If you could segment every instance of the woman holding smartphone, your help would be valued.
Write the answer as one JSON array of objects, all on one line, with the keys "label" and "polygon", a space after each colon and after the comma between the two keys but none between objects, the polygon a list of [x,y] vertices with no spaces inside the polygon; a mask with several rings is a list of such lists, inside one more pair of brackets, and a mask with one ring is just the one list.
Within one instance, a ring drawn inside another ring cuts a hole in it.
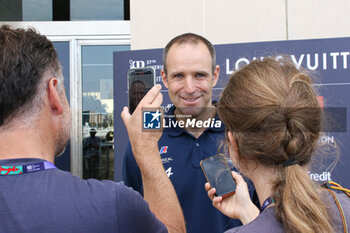
[{"label": "woman holding smartphone", "polygon": [[[254,219],[257,210],[251,205],[246,185],[240,175],[232,173],[237,185],[236,194],[225,198],[214,196],[215,190],[207,183],[205,187],[215,207],[231,218],[240,218],[245,225],[230,230],[227,232],[267,232],[271,233],[284,232],[291,233],[320,232],[324,233],[337,232],[344,232],[344,222],[333,197],[327,190],[314,183],[308,175],[308,168],[314,152],[318,144],[321,128],[321,110],[315,91],[311,85],[312,81],[307,73],[297,69],[291,61],[283,59],[266,58],[262,61],[254,61],[232,75],[224,91],[218,104],[218,112],[227,129],[227,145],[230,157],[237,168],[254,183],[261,205],[260,215]],[[342,193],[335,193],[336,198],[342,207],[344,218],[350,225],[350,199]]]}]

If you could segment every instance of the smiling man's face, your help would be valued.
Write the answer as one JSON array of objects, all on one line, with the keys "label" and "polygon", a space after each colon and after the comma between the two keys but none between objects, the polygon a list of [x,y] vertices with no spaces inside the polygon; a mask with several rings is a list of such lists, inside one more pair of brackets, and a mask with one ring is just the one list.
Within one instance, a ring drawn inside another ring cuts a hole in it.
[{"label": "smiling man's face", "polygon": [[169,50],[166,62],[167,64],[167,75],[162,70],[162,79],[165,86],[168,90],[170,99],[177,109],[177,114],[192,115],[192,117],[200,117],[205,108],[212,107],[212,88],[216,85],[219,75],[219,69],[218,65],[213,72],[212,68],[212,63],[210,54],[208,48],[202,43],[200,42],[196,44],[189,43],[179,44],[174,44]]}]

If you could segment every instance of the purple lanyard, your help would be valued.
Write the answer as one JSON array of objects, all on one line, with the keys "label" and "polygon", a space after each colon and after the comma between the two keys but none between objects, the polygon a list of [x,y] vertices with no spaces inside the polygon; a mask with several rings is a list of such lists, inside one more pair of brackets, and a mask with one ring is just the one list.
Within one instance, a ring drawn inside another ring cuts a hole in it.
[{"label": "purple lanyard", "polygon": [[270,205],[274,203],[274,201],[272,197],[268,197],[263,203],[261,207],[260,213],[261,212],[262,212]]},{"label": "purple lanyard", "polygon": [[52,163],[47,161],[42,161],[44,162],[39,162],[30,164],[14,166],[0,166],[0,175],[16,175],[30,173],[44,170],[51,169],[57,169],[57,167],[53,164]]}]

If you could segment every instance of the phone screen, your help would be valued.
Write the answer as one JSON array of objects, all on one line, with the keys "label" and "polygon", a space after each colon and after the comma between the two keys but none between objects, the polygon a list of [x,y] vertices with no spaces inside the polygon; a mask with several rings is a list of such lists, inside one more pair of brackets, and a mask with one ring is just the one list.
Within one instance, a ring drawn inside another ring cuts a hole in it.
[{"label": "phone screen", "polygon": [[155,84],[155,74],[153,68],[147,67],[143,68],[138,68],[130,69],[128,72],[128,102],[130,114],[132,114],[141,100],[147,93]]},{"label": "phone screen", "polygon": [[200,164],[208,182],[209,182],[212,188],[216,188],[216,196],[222,196],[224,197],[230,195],[234,193],[236,188],[236,184],[231,174],[231,171],[225,158],[223,155],[216,155],[203,160],[202,160]]}]

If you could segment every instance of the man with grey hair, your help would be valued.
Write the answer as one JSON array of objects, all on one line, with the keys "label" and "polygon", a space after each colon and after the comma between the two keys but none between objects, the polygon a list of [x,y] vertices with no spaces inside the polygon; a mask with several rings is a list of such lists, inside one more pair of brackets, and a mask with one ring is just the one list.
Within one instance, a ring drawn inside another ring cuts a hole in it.
[{"label": "man with grey hair", "polygon": [[70,110],[65,94],[61,69],[53,44],[44,36],[31,29],[11,29],[8,25],[0,26],[0,186],[0,220],[1,232],[46,232],[95,232],[186,232],[181,209],[174,190],[166,175],[158,154],[157,142],[162,133],[149,133],[141,131],[141,107],[159,107],[162,101],[161,89],[160,85],[155,86],[143,99],[132,116],[126,107],[121,114],[131,139],[131,143],[144,180],[145,200],[136,192],[120,183],[109,181],[83,180],[59,169],[54,165],[54,159],[64,151],[69,137],[71,121]]}]

